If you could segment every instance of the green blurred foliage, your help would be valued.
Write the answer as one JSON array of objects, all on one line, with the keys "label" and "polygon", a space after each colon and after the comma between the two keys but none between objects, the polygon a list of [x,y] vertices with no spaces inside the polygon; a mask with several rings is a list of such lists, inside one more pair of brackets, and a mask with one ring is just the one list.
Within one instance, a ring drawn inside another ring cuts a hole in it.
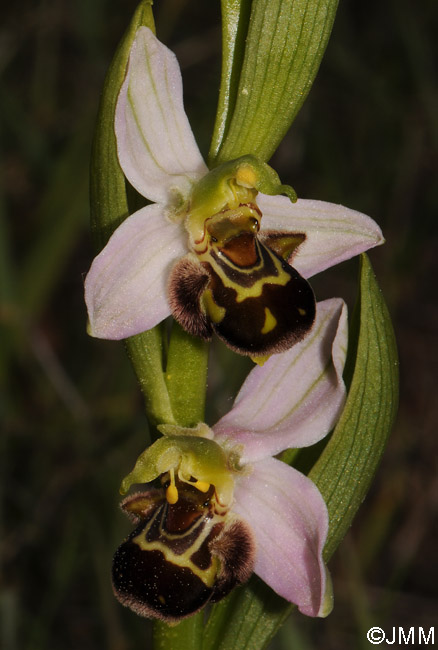
[{"label": "green blurred foliage", "polygon": [[[150,647],[150,624],[121,607],[112,596],[109,574],[112,553],[130,528],[117,509],[119,479],[128,472],[149,435],[141,397],[122,344],[88,339],[81,285],[93,255],[88,223],[88,168],[93,124],[106,67],[135,7],[135,1],[109,0],[29,0],[2,8],[0,35],[0,411],[1,425],[0,450],[0,646],[6,650],[83,649],[121,650]],[[438,609],[435,553],[438,482],[436,473],[438,412],[436,399],[438,306],[436,302],[437,234],[438,95],[434,77],[434,39],[438,18],[435,0],[394,0],[370,3],[341,2],[330,43],[314,88],[290,131],[271,161],[285,183],[293,184],[300,196],[339,202],[372,215],[383,228],[388,243],[370,255],[394,318],[401,358],[401,405],[398,423],[373,488],[350,533],[331,563],[335,587],[335,610],[328,619],[315,621],[294,614],[273,643],[272,649],[336,649],[369,647],[364,634],[369,626],[434,625]],[[198,3],[188,0],[155,0],[157,35],[176,52],[183,69],[186,108],[203,153],[207,154],[214,118],[220,71],[220,2]],[[249,365],[215,342],[209,380],[208,420],[213,423],[230,405]],[[314,280],[318,298],[342,294],[353,305],[357,265],[350,261]]]}]

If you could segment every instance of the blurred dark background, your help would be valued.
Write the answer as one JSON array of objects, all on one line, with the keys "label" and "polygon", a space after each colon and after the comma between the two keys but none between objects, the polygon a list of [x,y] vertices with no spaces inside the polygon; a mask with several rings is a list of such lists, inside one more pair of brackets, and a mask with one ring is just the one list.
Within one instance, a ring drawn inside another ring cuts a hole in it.
[{"label": "blurred dark background", "polygon": [[[0,452],[0,646],[6,650],[95,649],[124,650],[150,647],[150,624],[118,605],[112,594],[108,572],[113,552],[129,529],[117,507],[119,483],[145,444],[147,429],[140,392],[121,344],[90,339],[86,336],[82,283],[93,255],[88,225],[88,165],[93,126],[105,70],[136,5],[132,0],[25,0],[1,8],[0,47],[0,292]],[[438,493],[437,306],[438,248],[437,225],[438,109],[435,42],[438,25],[438,7],[435,0],[369,0],[366,4],[343,0],[340,5],[332,37],[315,85],[291,130],[272,160],[284,183],[291,183],[302,197],[339,202],[375,217],[388,242],[370,254],[393,317],[401,361],[401,401],[397,423],[371,492],[330,566],[335,585],[335,608],[329,619],[314,621],[294,613],[271,647],[276,650],[291,650],[370,648],[364,633],[374,624],[391,631],[392,626],[437,626],[438,599],[436,558]],[[183,69],[186,108],[202,151],[207,152],[215,112],[220,66],[220,1],[155,0],[157,35],[176,52]],[[248,367],[221,346],[214,345],[215,369],[210,378],[210,424],[228,405]],[[319,299],[339,294],[354,304],[357,262],[352,260],[315,279],[314,286]]]}]

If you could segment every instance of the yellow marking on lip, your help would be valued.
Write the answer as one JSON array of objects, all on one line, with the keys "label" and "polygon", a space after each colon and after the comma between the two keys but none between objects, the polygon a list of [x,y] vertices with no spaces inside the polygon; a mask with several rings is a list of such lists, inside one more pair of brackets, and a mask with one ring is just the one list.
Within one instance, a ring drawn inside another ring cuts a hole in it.
[{"label": "yellow marking on lip", "polygon": [[207,289],[203,295],[203,300],[204,306],[209,317],[214,324],[218,324],[222,321],[225,316],[226,312],[226,308],[217,305],[213,298],[211,290]]},{"label": "yellow marking on lip", "polygon": [[277,324],[277,320],[276,319],[268,307],[265,307],[265,321],[261,331],[262,334],[266,334],[270,332],[275,328]]},{"label": "yellow marking on lip", "polygon": [[[291,276],[284,270],[280,261],[274,254],[269,251],[278,275],[270,275],[262,277],[249,287],[243,287],[236,282],[227,277],[224,271],[211,255],[200,256],[201,261],[207,260],[220,278],[225,287],[234,289],[237,293],[236,300],[237,303],[243,302],[246,298],[258,297],[262,294],[264,285],[269,284],[284,286],[291,280]],[[259,265],[250,269],[238,269],[242,273],[249,276],[256,270],[264,267],[263,260]],[[229,266],[234,267],[231,263]]]},{"label": "yellow marking on lip", "polygon": [[[144,551],[150,551],[159,550],[164,556],[166,561],[182,568],[188,568],[209,587],[212,587],[216,579],[220,565],[217,557],[212,556],[210,566],[205,569],[201,569],[191,561],[191,556],[199,550],[211,531],[215,523],[223,521],[223,517],[216,515],[207,521],[205,525],[188,549],[182,553],[176,553],[163,542],[158,540],[152,542],[147,539],[148,533],[156,518],[156,514],[147,524],[138,535],[132,538],[132,542]],[[181,535],[166,535],[169,539],[181,538]],[[196,522],[195,527],[200,526]],[[190,534],[189,530],[186,534]]]}]

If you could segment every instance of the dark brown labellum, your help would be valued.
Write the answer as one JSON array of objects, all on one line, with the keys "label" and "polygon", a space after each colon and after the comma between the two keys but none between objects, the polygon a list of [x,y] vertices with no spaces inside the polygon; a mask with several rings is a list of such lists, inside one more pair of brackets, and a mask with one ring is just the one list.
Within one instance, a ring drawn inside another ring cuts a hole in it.
[{"label": "dark brown labellum", "polygon": [[198,611],[208,602],[220,600],[235,586],[247,580],[252,573],[255,553],[252,533],[248,525],[230,513],[216,512],[213,487],[206,495],[188,484],[180,483],[178,487],[179,498],[175,504],[167,503],[163,489],[161,498],[157,497],[158,489],[129,497],[121,506],[140,523],[117,550],[114,557],[112,575],[114,591],[120,602],[142,616],[157,618],[168,621],[177,621]]},{"label": "dark brown labellum", "polygon": [[211,238],[207,250],[197,257],[191,254],[178,262],[172,270],[169,286],[169,299],[173,315],[187,331],[208,340],[213,331],[230,347],[238,353],[254,357],[285,351],[304,337],[313,325],[316,307],[313,291],[308,282],[286,261],[304,240],[304,235],[298,234],[272,233],[262,238],[250,230],[244,230],[216,244]]},{"label": "dark brown labellum", "polygon": [[[224,309],[223,319],[211,325],[218,336],[239,353],[253,356],[270,354],[284,351],[303,338],[313,324],[315,316],[315,298],[309,283],[291,266],[266,246],[254,238],[257,260],[253,273],[249,274],[231,264],[227,251],[214,259],[214,263],[204,262],[203,266],[207,269],[211,278],[209,286],[215,305]],[[232,283],[224,281],[224,277]]]}]

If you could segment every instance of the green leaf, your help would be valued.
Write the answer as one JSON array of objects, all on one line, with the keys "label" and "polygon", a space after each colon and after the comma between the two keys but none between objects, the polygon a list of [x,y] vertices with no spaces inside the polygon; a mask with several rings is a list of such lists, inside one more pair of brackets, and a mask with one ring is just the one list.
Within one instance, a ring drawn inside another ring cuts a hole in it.
[{"label": "green leaf", "polygon": [[330,557],[346,533],[371,484],[390,434],[398,406],[398,357],[394,333],[388,311],[367,256],[362,254],[361,261],[359,301],[353,314],[346,377],[347,382],[351,381],[347,402],[336,428],[324,451],[309,474],[320,490],[329,509],[330,529],[325,549],[326,560]]},{"label": "green leaf", "polygon": [[217,120],[209,159],[213,165],[251,153],[266,161],[270,158],[286,133],[309,92],[328,42],[339,0],[253,0],[242,64],[242,50],[247,21],[248,3],[229,0],[223,3],[224,25],[224,41],[230,38],[230,44],[225,47]]},{"label": "green leaf", "polygon": [[236,101],[239,79],[242,66],[245,48],[245,41],[247,34],[252,0],[222,0],[221,4],[222,16],[222,71],[218,105],[215,124],[209,156],[209,160],[212,164],[217,155],[225,133],[228,129],[230,120],[232,116]]},{"label": "green leaf", "polygon": [[154,650],[197,650],[202,648],[203,624],[203,611],[175,625],[170,626],[160,621],[155,622],[154,629]]},{"label": "green leaf", "polygon": [[[328,560],[344,536],[368,490],[381,458],[395,417],[398,401],[398,360],[394,334],[387,309],[367,256],[363,255],[361,261],[359,298],[353,315],[346,373],[350,387],[345,408],[332,436],[309,475],[319,488],[327,504],[330,521],[330,526],[324,556]],[[205,650],[254,650],[265,647],[292,609],[291,605],[280,598],[253,576],[248,585],[215,607],[207,625]]]},{"label": "green leaf", "polygon": [[214,606],[206,627],[203,650],[258,650],[265,647],[289,613],[292,606],[274,592],[256,576],[253,576],[246,586],[235,590],[225,599]]}]

